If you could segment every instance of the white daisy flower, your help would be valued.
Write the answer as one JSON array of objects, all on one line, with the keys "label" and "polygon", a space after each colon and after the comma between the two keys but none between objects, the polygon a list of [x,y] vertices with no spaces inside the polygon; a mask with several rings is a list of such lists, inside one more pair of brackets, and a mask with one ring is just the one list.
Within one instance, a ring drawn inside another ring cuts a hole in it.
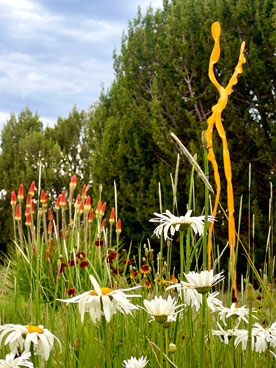
[{"label": "white daisy flower", "polygon": [[[248,321],[249,309],[248,309],[244,306],[240,307],[236,307],[235,303],[232,303],[231,307],[229,308],[221,306],[222,307],[218,308],[219,314],[219,316],[221,320],[225,326],[227,325],[226,320],[226,319],[231,317],[238,318],[238,325],[242,320],[247,323],[248,323]],[[253,315],[252,316],[253,318],[257,319],[257,317]]]},{"label": "white daisy flower", "polygon": [[197,311],[198,311],[202,303],[202,295],[200,294],[187,283],[182,281],[179,282],[181,283],[177,283],[170,286],[166,288],[166,291],[176,288],[179,296],[183,302],[184,306],[186,306],[195,307]]},{"label": "white daisy flower", "polygon": [[214,276],[213,274],[213,270],[209,271],[205,270],[198,273],[192,271],[187,274],[185,274],[186,279],[187,279],[190,286],[195,289],[200,293],[202,294],[206,293],[210,291],[211,287],[215,285],[224,279],[223,272],[223,271],[220,273]]},{"label": "white daisy flower", "polygon": [[48,330],[41,325],[37,326],[33,326],[29,325],[25,326],[21,325],[8,324],[0,327],[0,345],[4,337],[4,336],[8,334],[4,344],[6,345],[9,344],[10,349],[12,353],[17,353],[24,350],[28,353],[30,351],[31,343],[33,343],[35,354],[43,356],[45,360],[48,360],[50,353],[53,348],[55,338],[58,342],[61,350],[61,345],[59,339]]},{"label": "white daisy flower", "polygon": [[94,289],[95,290],[88,291],[69,299],[57,299],[57,300],[68,303],[75,303],[79,304],[79,311],[81,315],[81,320],[83,323],[85,312],[89,312],[92,320],[95,325],[99,319],[100,320],[103,315],[108,323],[110,322],[112,317],[118,309],[122,313],[130,314],[132,315],[131,311],[138,308],[130,302],[127,298],[134,297],[141,297],[141,295],[128,295],[123,292],[131,290],[141,287],[139,286],[127,289],[115,290],[105,287],[101,288],[95,278],[91,275],[89,276]]},{"label": "white daisy flower", "polygon": [[29,361],[30,356],[31,358],[31,354],[30,352],[26,352],[24,351],[21,356],[15,357],[17,356],[13,353],[7,354],[5,359],[0,359],[0,368],[9,368],[26,367],[33,368],[33,363]]},{"label": "white daisy flower", "polygon": [[[164,231],[164,239],[170,239],[168,233],[170,232],[171,236],[174,236],[175,232],[179,230],[181,226],[191,226],[195,234],[199,234],[199,236],[203,235],[204,228],[204,224],[205,216],[191,217],[192,210],[187,211],[187,213],[183,216],[178,217],[173,215],[168,209],[166,212],[159,214],[158,212],[153,214],[158,217],[148,220],[151,222],[155,222],[160,223],[154,231],[153,235],[160,237]],[[212,216],[208,216],[208,222],[214,222],[214,218]]]},{"label": "white daisy flower", "polygon": [[230,329],[226,331],[221,327],[219,323],[217,323],[219,330],[212,330],[212,335],[217,336],[221,339],[220,340],[226,344],[228,344],[229,340],[234,336],[235,336],[235,330],[231,329]]},{"label": "white daisy flower", "polygon": [[[271,333],[270,332],[270,328],[265,328],[260,325],[261,324],[255,323],[252,328],[252,337],[251,344],[252,350],[254,350],[259,353],[262,353],[266,351],[270,345],[271,343],[271,345],[276,343],[275,338],[273,338]],[[246,330],[235,330],[235,335],[237,336],[235,340],[235,344],[236,348],[241,342],[242,349],[246,351],[248,340],[248,331]]]},{"label": "white daisy flower", "polygon": [[123,362],[123,367],[128,368],[142,368],[146,366],[148,362],[147,358],[142,356],[141,358],[137,359],[133,357],[129,358],[131,359],[125,360]]},{"label": "white daisy flower", "polygon": [[175,321],[176,317],[177,314],[183,310],[183,309],[178,310],[183,306],[181,305],[177,306],[177,300],[169,295],[167,299],[163,299],[162,296],[157,297],[157,296],[152,300],[150,301],[146,300],[142,301],[144,302],[146,312],[152,316],[157,322],[163,323],[167,321]]},{"label": "white daisy flower", "polygon": [[222,301],[217,298],[217,295],[219,295],[219,292],[215,292],[208,295],[207,300],[207,304],[211,312],[215,312],[219,310],[222,306]]}]

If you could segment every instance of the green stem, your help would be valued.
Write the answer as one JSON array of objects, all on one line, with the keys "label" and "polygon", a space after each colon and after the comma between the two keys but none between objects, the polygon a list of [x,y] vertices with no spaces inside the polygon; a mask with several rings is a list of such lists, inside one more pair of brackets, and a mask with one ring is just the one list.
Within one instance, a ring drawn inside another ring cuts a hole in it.
[{"label": "green stem", "polygon": [[160,324],[160,336],[159,334],[160,342],[160,367],[163,368],[163,360],[164,344],[164,336],[163,338],[164,331],[163,324]]},{"label": "green stem", "polygon": [[183,281],[184,277],[184,231],[182,230],[180,230],[180,280]]},{"label": "green stem", "polygon": [[201,317],[201,329],[200,348],[200,363],[199,367],[202,368],[204,367],[204,348],[205,330],[205,326],[206,322],[205,317],[206,319],[206,294],[203,294],[202,297]]},{"label": "green stem", "polygon": [[112,367],[111,363],[111,359],[112,359],[110,355],[110,340],[108,336],[107,329],[107,323],[105,318],[103,316],[102,318],[102,322],[103,334],[105,350],[105,364],[107,368],[111,368]]}]

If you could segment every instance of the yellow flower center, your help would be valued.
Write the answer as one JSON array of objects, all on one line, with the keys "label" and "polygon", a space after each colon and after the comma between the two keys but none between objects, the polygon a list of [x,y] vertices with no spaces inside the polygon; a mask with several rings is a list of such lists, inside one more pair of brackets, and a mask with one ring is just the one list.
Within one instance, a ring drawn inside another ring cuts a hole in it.
[{"label": "yellow flower center", "polygon": [[37,326],[26,326],[26,330],[27,329],[29,333],[33,333],[36,332],[40,334],[43,334],[44,333],[43,329]]},{"label": "yellow flower center", "polygon": [[[102,287],[104,288],[100,288],[103,296],[104,295],[105,295],[113,291],[113,290],[107,287]],[[97,290],[92,290],[90,293],[90,295],[95,295],[95,296],[97,295],[98,296],[97,292],[95,291]]]}]

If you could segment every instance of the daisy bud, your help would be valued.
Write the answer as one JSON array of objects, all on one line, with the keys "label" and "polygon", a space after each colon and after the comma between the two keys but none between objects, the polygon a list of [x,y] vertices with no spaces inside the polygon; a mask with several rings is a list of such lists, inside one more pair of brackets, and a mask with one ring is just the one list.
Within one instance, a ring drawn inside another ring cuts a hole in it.
[{"label": "daisy bud", "polygon": [[21,219],[21,209],[19,203],[16,207],[15,220],[20,221]]},{"label": "daisy bud", "polygon": [[171,343],[170,342],[168,349],[169,352],[171,353],[175,353],[177,350],[177,348],[175,344]]},{"label": "daisy bud", "polygon": [[112,224],[115,222],[115,208],[113,207],[110,214],[109,223]]},{"label": "daisy bud", "polygon": [[89,214],[88,222],[91,223],[93,222],[93,217],[94,213],[93,212],[93,208],[92,208]]},{"label": "daisy bud", "polygon": [[119,235],[120,234],[122,230],[121,219],[118,219],[116,229],[116,233]]},{"label": "daisy bud", "polygon": [[88,195],[85,201],[84,207],[84,211],[87,213],[90,211],[91,207],[91,197]]},{"label": "daisy bud", "polygon": [[70,186],[70,192],[73,192],[75,190],[77,183],[77,178],[75,174],[71,179]]},{"label": "daisy bud", "polygon": [[208,138],[207,137],[205,129],[203,132],[202,130],[201,141],[202,139],[202,144],[205,146],[207,146],[208,142]]},{"label": "daisy bud", "polygon": [[30,193],[27,194],[26,203],[26,208],[31,208],[31,197]]},{"label": "daisy bud", "polygon": [[11,201],[10,202],[12,207],[15,207],[16,203],[16,194],[14,190],[11,194]]},{"label": "daisy bud", "polygon": [[20,184],[19,190],[18,191],[18,195],[17,197],[19,202],[23,202],[22,201],[24,198],[24,191],[23,184]]},{"label": "daisy bud", "polygon": [[99,192],[102,193],[103,187],[101,183],[99,186]]},{"label": "daisy bud", "polygon": [[35,182],[34,180],[31,184],[29,191],[30,196],[33,197],[34,196],[35,186]]}]

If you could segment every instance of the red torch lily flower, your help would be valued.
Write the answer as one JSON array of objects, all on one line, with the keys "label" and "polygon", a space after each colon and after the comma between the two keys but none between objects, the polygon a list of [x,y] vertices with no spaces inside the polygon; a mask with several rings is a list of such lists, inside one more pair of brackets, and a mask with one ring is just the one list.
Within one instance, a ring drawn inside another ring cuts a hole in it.
[{"label": "red torch lily flower", "polygon": [[18,195],[17,197],[19,202],[22,202],[24,198],[24,191],[23,184],[20,184],[19,190],[18,191]]}]

